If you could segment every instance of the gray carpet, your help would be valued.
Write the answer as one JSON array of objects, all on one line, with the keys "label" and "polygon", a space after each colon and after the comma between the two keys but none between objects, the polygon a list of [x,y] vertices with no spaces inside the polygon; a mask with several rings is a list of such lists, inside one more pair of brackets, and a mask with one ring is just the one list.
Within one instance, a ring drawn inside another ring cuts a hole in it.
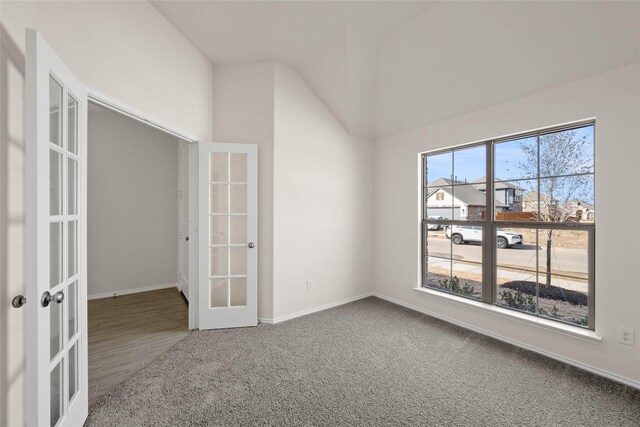
[{"label": "gray carpet", "polygon": [[640,426],[640,391],[625,386],[375,298],[370,298],[276,325],[260,325],[255,328],[193,332],[158,359],[90,408],[87,426],[243,426],[262,425],[285,426],[335,425],[350,426],[406,425],[505,426]]}]

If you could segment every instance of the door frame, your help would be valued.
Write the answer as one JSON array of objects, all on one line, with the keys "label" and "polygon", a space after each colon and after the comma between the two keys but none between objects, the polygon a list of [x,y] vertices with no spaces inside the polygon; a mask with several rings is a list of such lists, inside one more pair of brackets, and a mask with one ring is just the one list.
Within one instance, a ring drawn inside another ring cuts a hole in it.
[{"label": "door frame", "polygon": [[[121,102],[105,95],[91,88],[86,87],[88,102],[102,107],[117,113],[121,114],[173,136],[180,140],[190,143],[189,158],[188,192],[189,204],[189,231],[190,243],[188,247],[189,265],[189,283],[188,326],[189,330],[198,329],[198,281],[197,277],[198,271],[198,258],[197,254],[198,242],[198,218],[197,214],[198,200],[198,155],[198,139],[194,136],[144,113]],[[90,150],[89,141],[87,141],[88,150]]]}]

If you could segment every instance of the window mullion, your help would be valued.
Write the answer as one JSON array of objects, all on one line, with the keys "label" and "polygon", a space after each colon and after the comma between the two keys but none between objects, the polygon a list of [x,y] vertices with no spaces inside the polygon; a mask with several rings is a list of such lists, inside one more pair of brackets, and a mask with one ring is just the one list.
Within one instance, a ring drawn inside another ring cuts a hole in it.
[{"label": "window mullion", "polygon": [[588,328],[595,331],[595,229],[591,227],[588,231],[588,303]]},{"label": "window mullion", "polygon": [[485,184],[486,192],[485,220],[483,234],[483,263],[482,270],[483,274],[482,295],[482,301],[491,305],[495,300],[495,272],[496,268],[495,263],[495,233],[493,225],[494,211],[494,186],[493,155],[492,142],[488,141],[485,146],[486,148],[486,182]]}]

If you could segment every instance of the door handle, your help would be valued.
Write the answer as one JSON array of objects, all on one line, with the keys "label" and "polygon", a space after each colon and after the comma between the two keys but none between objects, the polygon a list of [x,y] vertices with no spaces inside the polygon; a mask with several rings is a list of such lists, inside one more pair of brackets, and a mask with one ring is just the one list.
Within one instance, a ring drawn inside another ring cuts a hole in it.
[{"label": "door handle", "polygon": [[48,307],[51,302],[55,302],[59,304],[64,300],[64,293],[61,291],[59,291],[53,295],[48,291],[45,291],[43,294],[41,299],[41,303],[42,307]]},{"label": "door handle", "polygon": [[248,245],[249,248],[254,248],[255,246],[254,242],[249,242]]},{"label": "door handle", "polygon": [[27,300],[23,295],[19,295],[15,297],[14,297],[12,301],[12,306],[15,308],[19,308],[26,304]]},{"label": "door handle", "polygon": [[186,236],[185,240],[188,241],[189,241],[189,236]]}]

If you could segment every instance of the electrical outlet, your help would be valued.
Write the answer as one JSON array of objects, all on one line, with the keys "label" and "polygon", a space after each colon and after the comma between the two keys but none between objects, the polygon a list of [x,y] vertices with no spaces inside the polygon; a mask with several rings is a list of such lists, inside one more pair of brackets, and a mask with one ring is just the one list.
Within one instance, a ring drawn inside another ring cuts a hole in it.
[{"label": "electrical outlet", "polygon": [[308,279],[310,280],[307,280],[306,284],[307,290],[308,291],[312,290],[312,280]]},{"label": "electrical outlet", "polygon": [[618,342],[628,345],[633,346],[634,344],[634,330],[629,328],[625,328],[619,327],[618,330]]}]

